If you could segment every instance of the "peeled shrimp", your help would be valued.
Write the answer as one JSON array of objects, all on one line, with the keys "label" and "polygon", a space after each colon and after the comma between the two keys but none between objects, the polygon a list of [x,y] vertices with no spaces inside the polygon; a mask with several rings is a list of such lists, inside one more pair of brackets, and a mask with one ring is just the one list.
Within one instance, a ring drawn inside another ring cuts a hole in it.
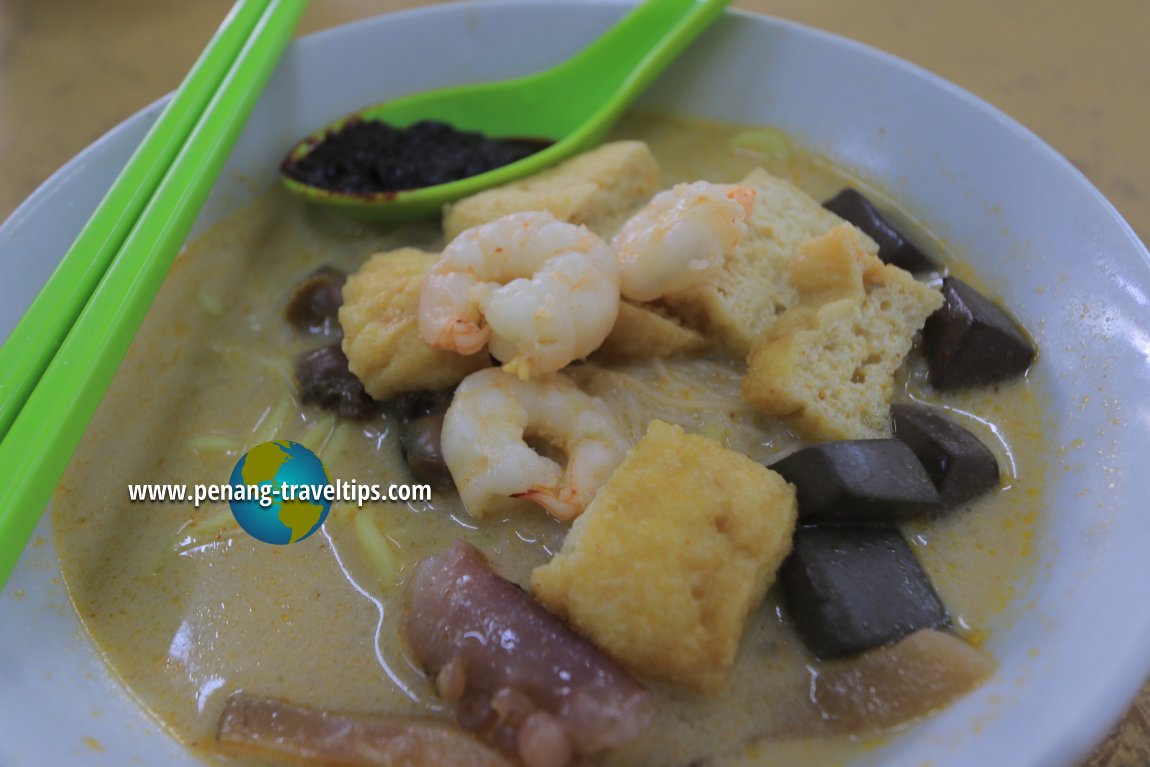
[{"label": "peeled shrimp", "polygon": [[553,372],[597,349],[614,326],[620,301],[618,264],[608,245],[586,228],[563,222],[546,212],[515,213],[463,232],[449,244],[426,278],[419,304],[419,328],[423,340],[434,347],[471,355],[487,344],[492,355],[503,361],[505,370],[522,378]]},{"label": "peeled shrimp", "polygon": [[[441,437],[442,453],[468,513],[482,518],[508,497],[528,499],[542,506],[554,517],[567,522],[579,515],[623,459],[629,445],[608,406],[600,399],[586,394],[562,373],[554,373],[525,382],[494,367],[471,374],[459,385],[444,419]],[[568,457],[566,468],[538,453],[525,442],[525,437],[538,437]]]},{"label": "peeled shrimp", "polygon": [[620,266],[622,296],[635,301],[648,301],[704,282],[720,269],[725,257],[742,239],[755,197],[754,188],[698,181],[690,184],[679,184],[657,195],[643,208],[626,222],[611,242]]}]

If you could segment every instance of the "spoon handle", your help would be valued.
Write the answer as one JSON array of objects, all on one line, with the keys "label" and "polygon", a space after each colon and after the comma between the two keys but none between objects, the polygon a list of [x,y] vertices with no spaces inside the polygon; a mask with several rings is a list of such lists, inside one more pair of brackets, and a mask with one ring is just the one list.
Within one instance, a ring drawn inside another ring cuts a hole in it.
[{"label": "spoon handle", "polygon": [[570,92],[599,105],[614,101],[618,105],[616,116],[635,98],[703,31],[722,13],[732,0],[646,0],[585,49],[555,68],[554,75],[572,85]]}]

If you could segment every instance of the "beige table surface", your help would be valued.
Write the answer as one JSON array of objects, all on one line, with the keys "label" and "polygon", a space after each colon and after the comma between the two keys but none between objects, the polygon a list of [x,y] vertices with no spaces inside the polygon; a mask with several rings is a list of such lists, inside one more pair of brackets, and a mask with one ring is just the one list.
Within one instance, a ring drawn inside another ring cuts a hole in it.
[{"label": "beige table surface", "polygon": [[[770,0],[741,0],[735,6],[791,19],[857,39],[922,65],[980,96],[1027,125],[1076,164],[1113,203],[1145,241],[1150,241],[1150,98],[1150,0]],[[0,219],[6,218],[28,194],[72,155],[132,113],[176,86],[229,8],[231,0],[0,0]],[[1122,723],[1089,763],[1090,767],[1144,767],[1150,764],[1150,685]],[[430,4],[429,0],[313,0],[301,27],[301,33],[392,10]]]}]

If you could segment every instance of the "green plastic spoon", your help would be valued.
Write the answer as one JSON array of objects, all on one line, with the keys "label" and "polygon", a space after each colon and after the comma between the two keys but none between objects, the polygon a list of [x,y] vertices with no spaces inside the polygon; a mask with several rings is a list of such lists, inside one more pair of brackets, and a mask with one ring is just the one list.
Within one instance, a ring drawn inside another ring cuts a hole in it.
[{"label": "green plastic spoon", "polygon": [[311,201],[334,207],[356,218],[395,222],[437,215],[444,204],[488,188],[524,177],[596,145],[626,108],[678,54],[719,16],[731,0],[647,0],[578,54],[548,70],[515,79],[446,88],[409,95],[351,114],[306,137],[292,149],[284,163],[305,157],[324,137],[353,119],[380,120],[401,128],[423,119],[441,120],[463,130],[479,131],[493,137],[525,137],[554,139],[550,147],[504,167],[456,181],[407,191],[366,194],[342,193],[310,185],[281,174],[281,178],[288,189]]}]

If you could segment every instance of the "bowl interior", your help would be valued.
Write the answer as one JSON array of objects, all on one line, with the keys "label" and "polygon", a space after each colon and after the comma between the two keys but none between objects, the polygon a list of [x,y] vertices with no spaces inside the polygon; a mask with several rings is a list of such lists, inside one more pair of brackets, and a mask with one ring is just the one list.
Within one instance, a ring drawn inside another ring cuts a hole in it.
[{"label": "bowl interior", "polygon": [[[1129,227],[1077,171],[1025,129],[952,85],[897,59],[833,36],[762,17],[729,13],[656,83],[643,104],[672,112],[778,127],[887,190],[968,261],[1035,335],[1042,352],[1033,374],[1046,394],[1047,485],[1037,571],[988,643],[1000,670],[989,684],[928,721],[913,727],[858,763],[954,766],[978,763],[1046,766],[1075,763],[1125,708],[1150,666],[1150,607],[1136,569],[1150,544],[1150,516],[1143,514],[1131,479],[1150,450],[1150,408],[1140,394],[1150,390],[1150,258]],[[292,46],[257,108],[197,226],[197,232],[274,183],[279,158],[295,140],[339,115],[408,91],[524,74],[555,63],[584,45],[625,10],[618,3],[501,1],[439,7],[380,18],[312,36]],[[6,704],[0,722],[0,763],[199,763],[162,731],[112,678],[81,630],[59,580],[47,516],[0,600],[0,687]],[[163,105],[157,104],[130,118],[59,171],[0,228],[0,338],[6,336]]]}]

